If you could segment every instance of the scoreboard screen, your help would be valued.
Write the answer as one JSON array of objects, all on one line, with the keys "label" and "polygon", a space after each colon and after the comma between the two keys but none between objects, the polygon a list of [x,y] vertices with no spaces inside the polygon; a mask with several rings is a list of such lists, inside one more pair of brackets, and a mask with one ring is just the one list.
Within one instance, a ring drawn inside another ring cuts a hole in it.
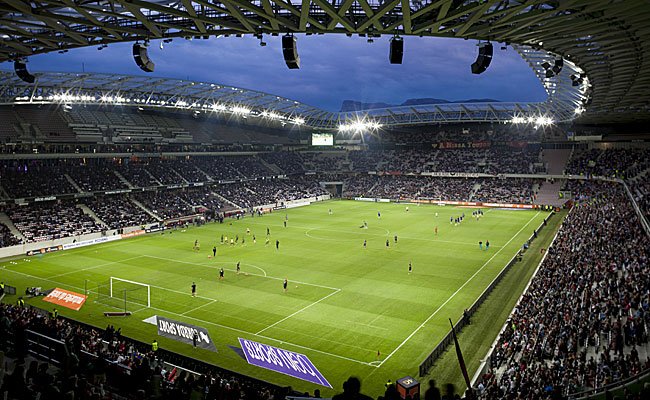
[{"label": "scoreboard screen", "polygon": [[333,146],[334,144],[334,135],[331,133],[313,133],[311,138],[311,142],[312,146]]}]

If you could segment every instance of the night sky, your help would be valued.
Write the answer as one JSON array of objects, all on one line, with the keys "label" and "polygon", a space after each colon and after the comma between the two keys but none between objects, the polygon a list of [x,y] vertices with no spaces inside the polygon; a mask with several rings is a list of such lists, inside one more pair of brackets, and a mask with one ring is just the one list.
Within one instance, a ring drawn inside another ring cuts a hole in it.
[{"label": "night sky", "polygon": [[[475,98],[488,98],[504,101],[544,101],[547,95],[532,71],[516,52],[510,48],[503,52],[496,43],[491,67],[481,75],[471,75],[470,66],[477,54],[476,41],[456,39],[406,37],[403,65],[390,65],[388,59],[388,37],[376,38],[374,43],[367,43],[366,38],[337,35],[308,36],[300,35],[298,39],[298,49],[301,60],[301,70],[288,70],[282,58],[280,37],[264,36],[267,46],[261,47],[258,39],[251,37],[211,38],[207,40],[193,40],[175,39],[160,49],[158,40],[150,42],[149,53],[156,65],[156,72],[147,75],[225,84],[279,95],[332,111],[339,111],[342,101],[346,99],[368,102],[380,102],[399,104],[407,99],[428,97],[452,100]],[[96,47],[72,50],[64,54],[55,53],[30,57],[28,67],[31,72],[42,71],[81,72],[83,63],[84,71],[138,75],[146,75],[135,64],[131,55],[131,43],[111,45],[99,52]],[[10,63],[0,64],[1,69],[13,69]]]}]

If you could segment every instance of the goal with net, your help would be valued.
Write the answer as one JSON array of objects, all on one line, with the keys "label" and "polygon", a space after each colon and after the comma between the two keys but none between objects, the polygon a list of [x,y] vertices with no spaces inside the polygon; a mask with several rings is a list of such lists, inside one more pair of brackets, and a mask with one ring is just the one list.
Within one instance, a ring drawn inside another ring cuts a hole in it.
[{"label": "goal with net", "polygon": [[139,282],[124,279],[115,277],[110,277],[108,282],[98,285],[97,294],[98,296],[97,301],[124,311],[125,312],[151,306],[151,289],[150,285]]}]

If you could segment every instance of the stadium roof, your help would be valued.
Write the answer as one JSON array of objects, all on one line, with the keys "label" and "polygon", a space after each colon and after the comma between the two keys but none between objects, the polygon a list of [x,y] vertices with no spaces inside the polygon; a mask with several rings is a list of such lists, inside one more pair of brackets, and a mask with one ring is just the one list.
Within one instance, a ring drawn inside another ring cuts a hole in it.
[{"label": "stadium roof", "polygon": [[[122,42],[180,37],[188,38],[221,35],[301,33],[340,33],[366,35],[395,35],[441,36],[506,42],[561,56],[582,70],[590,84],[579,108],[587,106],[581,117],[582,122],[627,122],[650,117],[650,8],[645,0],[566,0],[560,1],[468,0],[252,0],[181,0],[177,1],[103,0],[34,0],[27,2],[16,0],[0,1],[0,62],[42,53]],[[552,111],[557,110],[557,104],[546,104]],[[556,89],[546,86],[550,95]]]}]

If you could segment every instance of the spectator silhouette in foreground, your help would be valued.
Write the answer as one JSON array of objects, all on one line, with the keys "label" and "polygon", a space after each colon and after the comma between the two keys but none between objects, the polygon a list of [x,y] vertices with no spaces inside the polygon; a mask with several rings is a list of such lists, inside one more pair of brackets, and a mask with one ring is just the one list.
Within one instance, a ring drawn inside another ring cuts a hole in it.
[{"label": "spectator silhouette in foreground", "polygon": [[356,377],[350,377],[347,381],[343,383],[343,393],[338,394],[332,397],[332,400],[372,400],[372,398],[366,395],[360,393],[361,381]]},{"label": "spectator silhouette in foreground", "polygon": [[445,385],[445,395],[442,396],[442,400],[449,400],[460,399],[460,397],[455,391],[455,387],[453,384],[449,383]]},{"label": "spectator silhouette in foreground", "polygon": [[436,387],[435,382],[432,378],[430,381],[429,379],[429,387],[426,391],[424,396],[424,400],[441,400],[441,397],[440,390]]}]

